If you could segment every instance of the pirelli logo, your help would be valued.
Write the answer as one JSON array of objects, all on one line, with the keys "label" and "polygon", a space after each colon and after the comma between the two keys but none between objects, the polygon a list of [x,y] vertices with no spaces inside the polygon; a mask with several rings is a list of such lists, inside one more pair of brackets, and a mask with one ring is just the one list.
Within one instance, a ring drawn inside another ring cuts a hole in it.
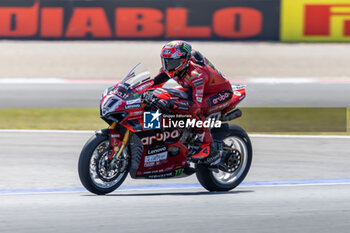
[{"label": "pirelli logo", "polygon": [[284,41],[350,41],[350,0],[284,0],[282,6],[281,38]]},{"label": "pirelli logo", "polygon": [[305,20],[304,35],[309,36],[328,36],[326,37],[335,36],[339,37],[346,36],[344,37],[350,36],[350,5],[305,5]]}]

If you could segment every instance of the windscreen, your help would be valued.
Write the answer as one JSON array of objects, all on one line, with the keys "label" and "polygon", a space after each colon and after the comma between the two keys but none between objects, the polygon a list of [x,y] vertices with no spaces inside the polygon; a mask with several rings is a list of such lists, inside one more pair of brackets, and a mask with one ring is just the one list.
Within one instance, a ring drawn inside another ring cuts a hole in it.
[{"label": "windscreen", "polygon": [[146,69],[142,63],[138,63],[126,76],[121,82],[122,85],[130,90],[144,82],[145,82],[151,79],[151,77],[150,72]]}]

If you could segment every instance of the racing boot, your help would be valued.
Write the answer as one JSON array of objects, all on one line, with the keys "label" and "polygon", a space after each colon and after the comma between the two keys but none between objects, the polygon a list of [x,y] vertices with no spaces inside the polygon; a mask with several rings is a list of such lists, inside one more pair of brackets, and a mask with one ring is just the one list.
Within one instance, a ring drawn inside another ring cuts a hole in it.
[{"label": "racing boot", "polygon": [[202,142],[202,143],[198,150],[191,157],[191,161],[195,162],[204,163],[212,165],[216,164],[220,162],[221,154],[219,153],[218,152],[211,136],[210,131],[207,133],[205,132],[201,134],[197,134],[197,139]]},{"label": "racing boot", "polygon": [[209,145],[201,145],[201,148],[200,146],[199,151],[191,156],[190,161],[193,162],[200,164],[215,165],[221,162],[221,155],[220,151],[217,150],[215,144],[214,146],[214,142],[213,142]]},{"label": "racing boot", "polygon": [[208,157],[210,154],[210,145],[206,144],[202,144],[199,149],[197,153],[196,153],[191,156],[192,160],[196,161],[201,160]]}]

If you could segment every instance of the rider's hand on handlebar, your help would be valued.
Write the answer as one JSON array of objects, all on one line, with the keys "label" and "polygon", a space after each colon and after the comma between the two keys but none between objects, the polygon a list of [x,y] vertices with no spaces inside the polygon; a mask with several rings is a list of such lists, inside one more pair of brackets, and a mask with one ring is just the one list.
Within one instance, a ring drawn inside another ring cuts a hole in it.
[{"label": "rider's hand on handlebar", "polygon": [[170,105],[167,100],[160,99],[156,96],[148,92],[146,92],[142,94],[142,96],[143,100],[148,104],[153,106],[159,109],[163,112],[169,112]]},{"label": "rider's hand on handlebar", "polygon": [[157,106],[161,111],[165,113],[169,113],[170,111],[170,103],[166,100],[162,99],[158,101],[156,105],[157,105]]},{"label": "rider's hand on handlebar", "polygon": [[142,94],[142,97],[145,102],[149,104],[156,104],[154,103],[158,102],[159,98],[152,94],[148,92],[146,92]]}]

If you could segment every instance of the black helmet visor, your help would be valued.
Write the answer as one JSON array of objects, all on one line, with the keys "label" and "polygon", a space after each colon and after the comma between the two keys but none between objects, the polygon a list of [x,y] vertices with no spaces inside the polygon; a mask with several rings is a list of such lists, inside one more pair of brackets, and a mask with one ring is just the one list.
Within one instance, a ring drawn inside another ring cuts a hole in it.
[{"label": "black helmet visor", "polygon": [[181,60],[183,59],[179,58],[175,59],[167,58],[162,58],[162,62],[163,68],[165,71],[175,71],[177,69],[183,64]]}]

